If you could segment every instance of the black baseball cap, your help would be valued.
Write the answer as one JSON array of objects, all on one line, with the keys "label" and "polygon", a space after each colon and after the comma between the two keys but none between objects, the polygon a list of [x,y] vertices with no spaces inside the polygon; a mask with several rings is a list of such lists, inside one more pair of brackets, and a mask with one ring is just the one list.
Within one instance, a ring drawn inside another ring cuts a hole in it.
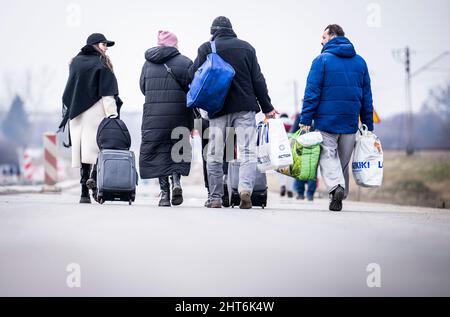
[{"label": "black baseball cap", "polygon": [[115,43],[116,42],[107,40],[105,36],[103,34],[99,33],[92,33],[87,39],[86,44],[89,45],[94,45],[100,43],[106,43],[108,47],[115,45]]}]

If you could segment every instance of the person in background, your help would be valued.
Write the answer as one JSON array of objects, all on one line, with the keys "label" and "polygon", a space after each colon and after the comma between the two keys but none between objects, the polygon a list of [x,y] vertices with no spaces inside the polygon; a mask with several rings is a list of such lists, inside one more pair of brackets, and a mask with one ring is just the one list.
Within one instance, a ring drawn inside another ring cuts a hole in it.
[{"label": "person in background", "polygon": [[349,162],[354,149],[356,134],[359,124],[359,120],[368,127],[368,131],[373,131],[373,104],[370,78],[367,64],[361,56],[357,55],[354,47],[339,25],[333,24],[326,27],[322,36],[322,50],[320,55],[313,61],[306,86],[302,111],[300,118],[300,125],[307,130],[314,126],[316,130],[321,132],[323,139],[321,146],[320,165],[321,175],[327,187],[330,197],[329,210],[334,211],[342,211],[342,201],[347,197],[349,190]]},{"label": "person in background", "polygon": [[69,77],[63,95],[63,119],[59,127],[60,131],[64,129],[68,121],[70,141],[68,146],[72,146],[72,167],[80,168],[81,180],[81,194],[80,203],[91,203],[89,189],[86,184],[90,178],[92,166],[96,163],[99,151],[96,139],[98,126],[105,117],[117,117],[119,108],[122,104],[119,95],[117,80],[113,71],[113,65],[106,53],[109,47],[113,46],[115,42],[107,40],[103,34],[95,33],[88,37],[86,43],[77,56],[73,58],[70,64]]},{"label": "person in background", "polygon": [[295,180],[294,185],[294,190],[297,194],[296,200],[304,200],[305,198],[305,186],[307,185],[307,196],[308,201],[313,201],[317,186],[317,180],[304,181],[300,180]]},{"label": "person in background", "polygon": [[[158,178],[161,190],[159,207],[169,207],[183,204],[183,194],[181,184],[181,176],[189,176],[191,164],[191,154],[188,162],[183,159],[179,162],[172,157],[172,147],[182,139],[172,139],[172,133],[175,128],[183,127],[192,132],[194,125],[193,110],[186,108],[186,92],[188,91],[189,79],[188,71],[193,62],[178,51],[178,39],[174,33],[167,31],[159,31],[157,37],[157,46],[146,50],[145,59],[140,79],[140,88],[145,97],[142,124],[142,141],[140,149],[140,175],[142,179]],[[183,157],[187,152],[191,153],[191,145],[189,144],[181,149]],[[169,176],[172,183],[170,189]],[[169,196],[172,190],[172,197]]]}]

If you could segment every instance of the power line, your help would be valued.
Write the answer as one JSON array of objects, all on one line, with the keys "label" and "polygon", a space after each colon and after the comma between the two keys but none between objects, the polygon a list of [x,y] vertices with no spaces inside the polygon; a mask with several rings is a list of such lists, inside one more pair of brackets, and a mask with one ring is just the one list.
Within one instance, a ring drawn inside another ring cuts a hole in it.
[{"label": "power line", "polygon": [[450,51],[446,51],[442,53],[420,68],[411,74],[411,77],[417,76],[417,75],[426,70],[432,65],[434,64],[443,58],[448,55],[450,55]]}]

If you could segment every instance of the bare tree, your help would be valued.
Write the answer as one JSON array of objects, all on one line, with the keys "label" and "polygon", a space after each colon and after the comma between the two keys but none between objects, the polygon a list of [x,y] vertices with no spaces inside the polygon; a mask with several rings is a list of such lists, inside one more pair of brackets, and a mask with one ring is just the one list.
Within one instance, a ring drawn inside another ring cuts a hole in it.
[{"label": "bare tree", "polygon": [[435,113],[440,120],[440,122],[446,134],[450,134],[450,83],[448,83],[443,87],[437,87],[430,90],[428,99],[423,106],[423,110],[426,112],[430,112]]},{"label": "bare tree", "polygon": [[36,111],[37,109],[41,109],[42,104],[51,86],[51,84],[55,71],[46,66],[44,66],[37,70],[33,70],[29,69],[22,73],[4,71],[2,75],[2,85],[4,88],[4,94],[3,99],[5,104],[12,102],[16,95],[20,95],[24,100],[24,102],[29,111]]}]

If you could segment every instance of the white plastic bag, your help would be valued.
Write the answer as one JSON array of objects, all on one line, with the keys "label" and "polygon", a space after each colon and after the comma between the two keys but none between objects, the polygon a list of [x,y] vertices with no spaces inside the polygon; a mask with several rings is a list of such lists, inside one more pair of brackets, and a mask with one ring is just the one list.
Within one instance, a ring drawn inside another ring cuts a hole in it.
[{"label": "white plastic bag", "polygon": [[353,155],[352,169],[355,182],[362,187],[369,187],[373,188],[382,186],[383,174],[383,153],[380,140],[375,134],[369,131],[366,125],[362,125],[357,134],[356,142]]},{"label": "white plastic bag", "polygon": [[264,172],[290,166],[293,162],[290,143],[282,120],[278,119],[270,119],[265,122],[259,122],[257,129],[257,167],[260,172]]},{"label": "white plastic bag", "polygon": [[310,147],[314,146],[323,142],[323,138],[321,133],[319,132],[307,132],[309,133],[302,134],[296,139],[302,146],[306,147]]}]

